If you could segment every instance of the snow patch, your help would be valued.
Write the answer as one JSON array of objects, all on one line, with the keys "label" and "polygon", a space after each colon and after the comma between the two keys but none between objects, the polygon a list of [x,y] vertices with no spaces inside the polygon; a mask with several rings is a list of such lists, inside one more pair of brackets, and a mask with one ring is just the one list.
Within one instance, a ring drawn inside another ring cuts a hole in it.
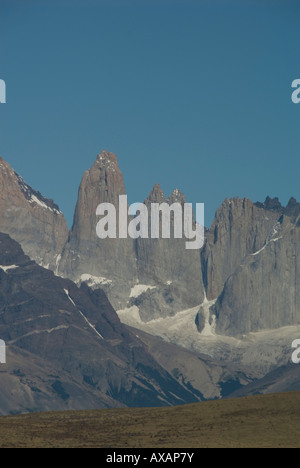
[{"label": "snow patch", "polygon": [[5,272],[7,272],[9,270],[15,269],[19,267],[16,265],[4,266],[0,265],[0,268]]},{"label": "snow patch", "polygon": [[92,276],[94,275],[86,274],[82,274],[78,282],[80,284],[83,282],[87,284],[88,286],[92,287],[104,285],[108,285],[112,284],[113,281],[104,277]]},{"label": "snow patch", "polygon": [[264,246],[259,250],[254,253],[253,253],[250,255],[255,256],[262,252],[266,247],[268,244],[264,244]]},{"label": "snow patch", "polygon": [[129,298],[136,298],[140,296],[143,292],[145,292],[150,289],[154,289],[157,287],[155,286],[140,284],[136,284],[131,290]]},{"label": "snow patch", "polygon": [[[54,203],[44,197],[38,192],[37,192],[30,187],[24,180],[20,175],[15,172],[13,173],[16,177],[19,185],[26,199],[30,204],[34,203],[40,206],[45,209],[47,209],[55,213],[56,214],[62,214],[62,213]],[[54,206],[49,206],[52,204]]]},{"label": "snow patch", "polygon": [[80,314],[86,322],[91,329],[102,339],[104,339],[102,335],[99,333],[95,327],[87,318],[77,307],[73,300],[72,299],[69,294],[69,291],[66,289],[64,289],[64,291],[70,301],[77,309]]},{"label": "snow patch", "polygon": [[64,291],[69,300],[73,305],[73,306],[77,307],[76,306],[74,302],[71,298],[69,294],[69,291],[66,289],[64,289]]},{"label": "snow patch", "polygon": [[251,254],[253,256],[255,256],[262,252],[270,243],[271,242],[276,242],[284,237],[282,237],[282,236],[280,237],[276,237],[278,238],[271,239],[267,242],[264,245],[260,250],[256,252]]},{"label": "snow patch", "polygon": [[34,195],[32,193],[31,198],[29,201],[31,203],[35,202],[35,203],[44,208],[49,209],[51,209],[48,206]]},{"label": "snow patch", "polygon": [[256,252],[251,254],[253,256],[255,256],[262,252],[270,243],[271,242],[276,242],[284,237],[280,236],[281,237],[274,237],[278,232],[279,231],[281,226],[279,222],[275,222],[277,223],[273,226],[273,228],[271,232],[268,236],[262,248]]},{"label": "snow patch", "polygon": [[58,276],[58,272],[59,266],[61,259],[62,255],[60,254],[59,253],[56,257],[55,263],[56,265],[55,271],[55,275]]},{"label": "snow patch", "polygon": [[193,342],[198,342],[201,336],[197,329],[195,322],[196,315],[199,310],[200,305],[196,306],[196,307],[178,312],[175,316],[163,318],[161,317],[145,323],[140,319],[139,308],[136,306],[117,311],[117,313],[122,323],[132,326],[153,335],[161,337],[167,341],[189,348]]},{"label": "snow patch", "polygon": [[97,162],[101,162],[105,169],[109,170],[112,172],[116,172],[116,166],[114,162],[115,161],[112,161],[107,153],[103,154],[102,153],[97,156]]},{"label": "snow patch", "polygon": [[120,310],[116,311],[122,323],[123,323],[130,325],[135,326],[139,323],[140,324],[144,323],[141,320],[138,307],[134,305],[135,306],[130,307]]},{"label": "snow patch", "polygon": [[[202,307],[202,312],[204,316],[205,322],[204,328],[201,333],[202,336],[211,336],[215,335],[216,323],[216,316],[214,315],[213,314],[211,318],[210,315],[210,309],[212,305],[214,305],[217,299],[216,299],[209,301],[208,300],[205,293],[205,297],[203,302],[200,307]],[[210,318],[212,319],[212,323],[210,323]]]},{"label": "snow patch", "polygon": [[35,203],[43,208],[51,211],[57,214],[62,214],[62,212],[54,208],[52,208],[46,204],[46,203],[41,200],[36,196],[33,194],[32,194],[30,199],[28,200],[30,204],[31,203]]},{"label": "snow patch", "polygon": [[94,325],[91,324],[91,323],[83,313],[79,310],[80,315],[81,315],[89,326],[97,335],[98,336],[102,339],[104,339],[102,335],[98,332]]}]

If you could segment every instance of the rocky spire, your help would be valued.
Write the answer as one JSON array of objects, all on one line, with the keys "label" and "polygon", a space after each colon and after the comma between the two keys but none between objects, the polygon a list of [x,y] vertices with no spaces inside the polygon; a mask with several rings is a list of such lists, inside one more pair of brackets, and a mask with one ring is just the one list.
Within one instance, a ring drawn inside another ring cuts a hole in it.
[{"label": "rocky spire", "polygon": [[161,203],[166,202],[166,198],[164,193],[159,183],[156,183],[146,199],[145,202],[146,205],[150,203]]},{"label": "rocky spire", "polygon": [[97,237],[96,228],[99,218],[95,213],[99,204],[108,202],[115,206],[118,224],[119,202],[119,195],[125,195],[126,193],[122,172],[119,167],[116,155],[104,149],[97,157],[91,168],[84,173],[79,189],[73,225],[69,235],[69,239],[64,249],[59,270],[61,274],[79,282],[84,279],[104,287],[114,307],[122,308],[129,296],[131,286],[136,280],[136,260],[133,240],[129,238],[125,239],[113,238],[100,239]]},{"label": "rocky spire", "polygon": [[[203,301],[204,295],[204,290],[201,271],[200,254],[199,250],[187,250],[185,247],[186,238],[174,238],[174,217],[172,211],[170,214],[170,239],[164,239],[160,237],[159,239],[137,239],[136,244],[138,275],[140,283],[153,285],[157,285],[154,289],[150,289],[136,299],[139,307],[142,320],[147,321],[160,316],[172,315],[179,311],[199,304]],[[186,201],[184,195],[178,189],[173,191],[169,198],[166,197],[159,184],[156,184],[144,202],[150,208],[150,203],[166,203],[170,205],[175,202],[183,204]],[[150,211],[149,213],[149,226],[150,224]]]}]

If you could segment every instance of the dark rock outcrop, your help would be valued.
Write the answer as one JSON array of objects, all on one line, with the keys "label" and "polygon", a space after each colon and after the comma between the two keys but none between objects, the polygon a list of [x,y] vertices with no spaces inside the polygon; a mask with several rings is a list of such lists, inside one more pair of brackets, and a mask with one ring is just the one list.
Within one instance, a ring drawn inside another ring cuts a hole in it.
[{"label": "dark rock outcrop", "polygon": [[[6,373],[7,397],[2,396],[0,402],[2,414],[8,411],[16,412],[43,409],[106,407],[113,406],[157,406],[197,401],[198,397],[182,385],[163,369],[148,352],[144,344],[130,331],[121,322],[102,290],[93,291],[83,283],[79,289],[72,281],[55,276],[50,270],[42,268],[25,256],[20,246],[6,234],[0,234],[0,338],[6,342],[8,359],[6,364],[1,366],[1,381]],[[16,393],[15,399],[10,397],[9,390]],[[46,369],[39,376],[37,372],[38,368]],[[27,397],[24,396],[27,384]]]}]

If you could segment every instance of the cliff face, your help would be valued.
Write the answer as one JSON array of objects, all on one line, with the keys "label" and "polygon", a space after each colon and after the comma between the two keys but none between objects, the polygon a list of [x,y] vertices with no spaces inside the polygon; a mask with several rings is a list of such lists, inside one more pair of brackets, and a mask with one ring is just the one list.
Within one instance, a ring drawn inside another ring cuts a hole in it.
[{"label": "cliff face", "polygon": [[[186,249],[186,238],[174,238],[174,215],[171,210],[170,239],[161,238],[162,231],[159,239],[136,239],[138,277],[140,284],[151,285],[151,287],[136,297],[131,298],[129,305],[134,305],[138,307],[141,319],[147,321],[160,317],[172,315],[181,310],[195,306],[204,300],[204,289],[201,270],[200,253],[199,249],[191,250]],[[170,206],[175,203],[181,205],[182,211],[186,200],[183,194],[176,188],[168,199],[157,184],[144,202],[150,212],[152,203],[165,203]]]},{"label": "cliff face", "polygon": [[[255,392],[256,381],[275,369],[267,378],[268,388],[273,389],[273,375],[290,375],[291,340],[298,338],[300,319],[300,204],[292,197],[285,208],[277,200],[267,197],[264,203],[253,203],[247,199],[226,199],[217,211],[212,227],[206,231],[204,247],[200,250],[187,250],[184,239],[173,236],[175,215],[171,212],[170,239],[132,238],[100,239],[95,231],[100,218],[96,208],[102,203],[111,203],[116,209],[116,227],[119,231],[119,196],[126,194],[123,178],[116,156],[104,150],[89,170],[84,173],[79,190],[73,225],[69,233],[64,218],[57,205],[27,185],[4,160],[0,158],[0,230],[6,234],[0,234],[0,336],[7,344],[8,367],[0,375],[2,392],[0,412],[101,407],[172,404],[228,395],[247,384],[246,392]],[[145,201],[150,231],[151,205],[165,203],[170,207],[174,202],[184,206],[185,196],[177,189],[167,198],[159,185],[155,186]],[[165,341],[144,335],[136,336],[136,328],[163,337]],[[299,385],[294,370],[290,378],[294,389]],[[138,222],[139,212],[134,216],[128,215],[128,222]],[[263,379],[257,388],[262,392],[266,388]],[[181,346],[197,353],[193,356],[183,351]],[[199,366],[199,356],[206,363]],[[264,331],[255,335],[246,335],[257,331]],[[18,398],[11,398],[14,391]]]},{"label": "cliff face", "polygon": [[[186,201],[182,193],[177,189],[167,198],[157,183],[144,202],[148,210],[148,228],[149,238],[110,238],[100,239],[95,230],[101,216],[95,214],[100,203],[110,203],[116,207],[117,233],[119,229],[119,195],[126,195],[122,173],[115,154],[103,150],[89,170],[84,173],[79,190],[72,229],[68,234],[65,220],[58,207],[26,184],[4,160],[0,159],[0,214],[1,230],[20,242],[26,254],[63,277],[70,278],[79,285],[86,283],[93,289],[104,289],[113,307],[120,312],[123,320],[132,323],[132,316],[143,322],[175,315],[179,312],[199,306],[198,311],[195,315],[195,326],[202,335],[214,333],[234,335],[300,323],[298,286],[299,278],[299,225],[300,205],[293,197],[284,208],[277,198],[272,199],[267,197],[264,203],[254,203],[247,199],[234,198],[225,200],[217,211],[211,228],[206,231],[205,246],[200,250],[186,250],[186,239],[174,238],[174,214],[171,214],[170,239],[150,238],[151,208],[152,203],[179,203],[182,207]],[[137,220],[138,212],[136,217],[128,216],[128,223]]]},{"label": "cliff face", "polygon": [[[299,226],[300,204],[292,197],[286,207],[281,206],[277,198],[273,199],[267,197],[264,203],[253,203],[249,200],[237,198],[225,201],[217,211],[215,219],[207,236],[207,241],[202,253],[202,267],[208,299],[212,300],[209,312],[209,321],[214,324],[216,333],[235,336],[265,329],[274,329],[289,325],[296,325],[300,323],[299,306]],[[198,316],[198,323],[204,320],[201,310]]]},{"label": "cliff face", "polygon": [[97,158],[92,167],[84,173],[79,189],[73,224],[68,241],[64,248],[58,270],[59,274],[70,278],[77,282],[86,282],[92,286],[104,287],[112,303],[117,308],[122,307],[129,296],[131,286],[136,280],[136,259],[133,239],[125,239],[111,238],[101,239],[97,236],[96,229],[99,218],[96,214],[96,209],[100,203],[112,203],[116,208],[117,221],[119,216],[119,195],[126,194],[122,174],[119,167],[116,155],[104,150]]},{"label": "cliff face", "polygon": [[235,199],[226,199],[217,211],[212,225],[206,236],[207,241],[202,253],[202,265],[204,281],[207,293],[207,298],[210,300],[216,299],[221,293],[225,283],[228,278],[239,266],[244,257],[260,249],[264,244],[267,238],[271,234],[276,223],[280,215],[277,210],[272,210],[257,206],[248,199],[233,198]]},{"label": "cliff face", "polygon": [[[171,214],[171,239],[150,239],[151,215],[151,203],[185,203],[185,197],[176,189],[167,200],[159,185],[156,185],[145,201],[149,216],[148,220],[149,238],[131,238],[127,233],[127,238],[118,238],[119,224],[119,195],[126,195],[123,177],[115,155],[104,150],[97,158],[91,169],[85,172],[80,185],[73,226],[70,232],[68,241],[64,248],[58,271],[63,276],[72,278],[76,282],[85,282],[94,288],[101,287],[105,289],[112,304],[118,310],[135,306],[139,308],[140,317],[145,321],[162,316],[171,315],[184,308],[199,304],[204,297],[199,250],[185,250],[185,239],[174,239],[174,222]],[[116,207],[117,227],[117,239],[99,239],[96,233],[96,227],[100,218],[96,215],[97,205],[108,202]],[[128,225],[135,217],[128,216]]]},{"label": "cliff face", "polygon": [[299,255],[300,227],[299,218],[282,215],[261,247],[251,254],[244,257],[240,264],[225,282],[224,288],[217,301],[212,311],[217,317],[217,324],[216,331],[221,334],[236,335],[267,329],[274,329],[286,326],[296,325],[300,323],[300,259]]},{"label": "cliff face", "polygon": [[0,157],[0,221],[1,231],[10,235],[21,244],[26,254],[27,254],[38,263],[55,270],[58,257],[67,239],[68,233],[68,229],[67,224],[63,215],[56,204],[51,200],[47,199],[28,185],[25,182],[11,167],[11,166]]}]

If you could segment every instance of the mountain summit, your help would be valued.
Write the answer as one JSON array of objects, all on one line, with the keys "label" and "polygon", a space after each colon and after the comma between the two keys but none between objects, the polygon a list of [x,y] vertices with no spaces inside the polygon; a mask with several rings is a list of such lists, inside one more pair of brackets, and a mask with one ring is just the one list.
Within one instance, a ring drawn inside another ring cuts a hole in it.
[{"label": "mountain summit", "polygon": [[[25,252],[38,263],[51,269],[60,275],[71,279],[78,284],[86,283],[94,289],[104,288],[114,308],[120,312],[124,321],[135,316],[143,323],[162,317],[172,316],[181,311],[196,307],[205,312],[207,321],[214,324],[214,332],[236,335],[264,329],[298,324],[300,320],[299,314],[298,281],[299,257],[297,249],[299,232],[300,204],[292,197],[286,207],[282,207],[278,199],[267,197],[264,203],[254,203],[246,198],[226,199],[218,209],[211,227],[206,233],[206,242],[201,251],[185,249],[184,239],[153,239],[149,238],[99,239],[96,232],[98,218],[96,211],[98,205],[107,202],[115,206],[118,221],[119,196],[127,194],[116,154],[103,150],[97,157],[91,168],[84,173],[79,189],[72,228],[68,234],[65,220],[57,205],[33,189],[1,158],[0,163],[0,181],[2,188],[0,199],[0,218],[2,230],[20,242]],[[149,207],[151,203],[186,203],[184,195],[176,188],[168,198],[157,183],[144,202]],[[198,323],[204,323],[200,312],[197,316]]]},{"label": "mountain summit", "polygon": [[[299,261],[299,229],[300,205],[293,197],[284,208],[277,198],[267,197],[264,203],[238,198],[226,199],[218,209],[211,227],[206,233],[206,242],[201,251],[185,249],[184,239],[153,239],[149,238],[99,239],[96,233],[98,218],[96,211],[98,205],[105,202],[115,205],[118,220],[119,196],[127,193],[116,155],[104,149],[97,157],[91,168],[84,173],[79,188],[72,229],[68,232],[65,220],[57,205],[33,189],[1,158],[0,163],[0,219],[2,231],[10,235],[21,244],[26,254],[38,263],[52,269],[56,274],[74,280],[78,285],[85,283],[94,289],[104,288],[114,308],[120,312],[122,320],[132,322],[133,317],[144,323],[156,319],[175,315],[179,312],[199,306],[195,319],[199,330],[204,329],[203,323],[213,323],[214,332],[236,336],[247,332],[298,324],[300,305],[298,281]],[[167,198],[160,185],[156,184],[143,203],[149,207],[151,203],[185,203],[186,199],[178,188]]]},{"label": "mountain summit", "polygon": [[96,232],[96,226],[99,219],[96,215],[97,206],[102,203],[112,203],[116,208],[118,220],[118,211],[119,195],[126,194],[123,177],[115,154],[103,150],[97,157],[91,168],[84,173],[79,189],[73,224],[68,240],[64,247],[58,271],[62,275],[70,278],[77,282],[87,281],[89,283],[104,287],[114,306],[119,308],[123,306],[125,299],[129,297],[130,289],[136,279],[136,260],[133,239],[98,239]]},{"label": "mountain summit", "polygon": [[12,168],[4,159],[0,157],[0,185],[1,189],[0,198],[0,221],[1,231],[10,235],[16,240],[21,243],[25,253],[33,259],[39,264],[54,270],[68,236],[68,228],[64,216],[57,205],[53,201],[44,197],[38,192],[31,188]]},{"label": "mountain summit", "polygon": [[[199,251],[186,251],[184,239],[114,239],[99,239],[96,234],[96,227],[98,220],[96,213],[97,206],[101,203],[109,202],[115,206],[118,221],[119,207],[119,195],[125,195],[126,191],[122,174],[115,154],[103,150],[89,170],[84,173],[79,189],[73,225],[63,251],[58,270],[59,275],[70,278],[80,284],[84,282],[95,288],[103,287],[116,310],[124,310],[138,305],[141,320],[170,315],[187,307],[198,305],[204,297],[201,276],[201,265],[199,259]],[[167,200],[159,184],[156,184],[145,201],[145,205],[149,207],[151,203],[162,203],[185,202],[184,195],[176,189]],[[145,288],[139,289],[142,293],[137,295],[137,284],[144,284]]]},{"label": "mountain summit", "polygon": [[[187,401],[228,395],[235,391],[252,393],[273,388],[273,376],[280,375],[279,389],[285,390],[284,376],[289,375],[289,389],[298,388],[297,369],[290,367],[292,339],[298,338],[300,305],[300,205],[293,197],[284,208],[277,199],[267,197],[264,204],[237,197],[225,200],[217,211],[211,228],[206,230],[206,239],[202,250],[186,250],[184,239],[143,238],[99,239],[96,232],[98,218],[96,211],[99,204],[105,202],[114,204],[118,215],[119,196],[127,194],[116,154],[103,150],[81,180],[72,228],[69,232],[64,218],[57,205],[32,188],[1,157],[0,162],[0,230],[20,243],[26,255],[5,235],[0,236],[0,337],[8,342],[14,363],[20,362],[20,349],[30,355],[37,369],[43,369],[47,360],[47,375],[59,375],[51,384],[44,372],[43,385],[35,379],[30,384],[45,393],[41,401],[50,401],[54,392],[74,406],[66,395],[82,395],[81,379],[93,389],[88,404],[114,405],[118,403],[128,405],[137,401],[173,403],[178,398]],[[176,188],[168,198],[157,183],[144,202],[147,207],[152,203],[186,203],[184,195]],[[19,384],[26,403],[28,394],[21,377]],[[161,337],[173,346],[148,336],[144,332]],[[105,357],[105,363],[93,361],[95,355]],[[186,363],[186,355],[178,345],[188,349],[191,353]],[[205,367],[198,370],[199,359],[205,359]],[[164,369],[169,369],[175,380],[164,373]],[[11,373],[7,381],[14,383],[15,375]],[[144,391],[151,381],[151,395]],[[63,369],[57,363],[63,355]],[[92,342],[94,347],[91,353],[87,348]],[[151,346],[154,359],[147,353]],[[254,379],[263,379],[257,387]],[[130,332],[124,324],[135,327]],[[32,260],[48,269],[39,268]],[[171,232],[174,218],[171,213]],[[163,365],[161,370],[155,358]],[[10,387],[6,388],[8,401]]]}]

